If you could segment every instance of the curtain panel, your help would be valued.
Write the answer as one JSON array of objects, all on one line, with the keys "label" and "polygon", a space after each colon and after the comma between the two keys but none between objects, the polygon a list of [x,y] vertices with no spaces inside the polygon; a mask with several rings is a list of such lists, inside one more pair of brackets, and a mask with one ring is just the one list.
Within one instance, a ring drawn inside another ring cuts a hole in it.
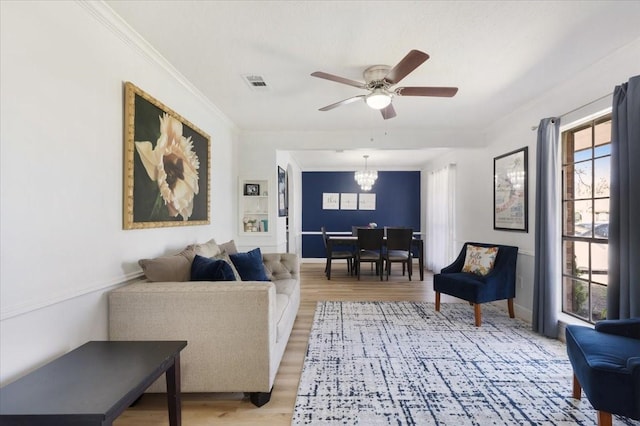
[{"label": "curtain panel", "polygon": [[607,319],[623,319],[640,316],[640,136],[640,75],[630,78],[628,82],[614,88],[612,110],[612,133],[609,240],[609,281],[607,291]]},{"label": "curtain panel", "polygon": [[557,338],[558,328],[557,316],[558,312],[558,287],[561,279],[560,250],[560,237],[561,233],[559,220],[561,207],[558,181],[560,174],[560,138],[559,134],[560,122],[559,118],[545,118],[540,121],[537,140],[535,230],[534,292],[533,299],[532,328],[535,332],[551,338]]},{"label": "curtain panel", "polygon": [[439,170],[430,172],[427,179],[427,204],[426,209],[427,215],[426,220],[427,224],[426,253],[425,258],[427,268],[436,273],[453,261],[457,253],[453,246],[455,242],[455,178],[456,172],[455,165],[449,165]]}]

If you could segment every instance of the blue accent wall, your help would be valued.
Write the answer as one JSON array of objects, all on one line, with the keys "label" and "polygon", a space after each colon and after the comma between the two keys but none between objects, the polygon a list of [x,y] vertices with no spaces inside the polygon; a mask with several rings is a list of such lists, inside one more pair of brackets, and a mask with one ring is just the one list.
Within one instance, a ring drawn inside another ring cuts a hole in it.
[{"label": "blue accent wall", "polygon": [[[365,226],[371,222],[377,223],[378,227],[391,226],[401,226],[412,227],[415,232],[420,231],[421,193],[421,173],[417,171],[378,171],[378,178],[369,193],[376,193],[376,210],[322,210],[323,193],[359,193],[363,192],[354,180],[354,172],[302,172],[302,232],[320,232],[321,226],[325,226],[328,232],[351,232],[352,225]],[[302,235],[302,256],[308,258],[325,258],[325,249],[320,235]]]}]

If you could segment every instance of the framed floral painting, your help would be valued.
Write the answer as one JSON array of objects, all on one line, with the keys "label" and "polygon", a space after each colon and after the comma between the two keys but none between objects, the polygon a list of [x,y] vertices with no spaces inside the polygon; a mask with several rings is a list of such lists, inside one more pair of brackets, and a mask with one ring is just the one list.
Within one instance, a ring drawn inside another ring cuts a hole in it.
[{"label": "framed floral painting", "polygon": [[130,82],[125,82],[124,157],[124,229],[131,229],[210,224],[209,186],[210,178],[210,136]]}]

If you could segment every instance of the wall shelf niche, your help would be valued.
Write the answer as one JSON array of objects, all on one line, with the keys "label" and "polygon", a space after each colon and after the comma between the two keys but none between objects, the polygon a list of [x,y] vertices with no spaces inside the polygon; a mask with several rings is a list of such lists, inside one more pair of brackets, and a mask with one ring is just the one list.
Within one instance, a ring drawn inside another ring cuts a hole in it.
[{"label": "wall shelf niche", "polygon": [[270,194],[269,181],[262,179],[240,179],[239,184],[239,234],[245,236],[252,236],[267,235],[271,234],[270,205],[269,198]]}]

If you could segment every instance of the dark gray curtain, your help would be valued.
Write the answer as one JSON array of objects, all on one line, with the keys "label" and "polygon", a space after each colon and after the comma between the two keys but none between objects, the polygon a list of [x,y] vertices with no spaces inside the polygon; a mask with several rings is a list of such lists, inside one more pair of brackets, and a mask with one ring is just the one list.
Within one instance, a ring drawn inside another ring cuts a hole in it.
[{"label": "dark gray curtain", "polygon": [[613,96],[612,119],[612,137],[609,238],[609,278],[607,298],[607,319],[623,319],[640,316],[640,75],[630,78],[628,82],[616,87]]},{"label": "dark gray curtain", "polygon": [[559,239],[560,233],[559,224],[560,210],[558,188],[560,144],[559,132],[560,120],[556,118],[547,118],[540,121],[537,140],[535,230],[534,294],[533,304],[532,327],[534,331],[551,338],[557,338],[558,329],[557,322],[557,292],[560,276],[560,246]]}]

